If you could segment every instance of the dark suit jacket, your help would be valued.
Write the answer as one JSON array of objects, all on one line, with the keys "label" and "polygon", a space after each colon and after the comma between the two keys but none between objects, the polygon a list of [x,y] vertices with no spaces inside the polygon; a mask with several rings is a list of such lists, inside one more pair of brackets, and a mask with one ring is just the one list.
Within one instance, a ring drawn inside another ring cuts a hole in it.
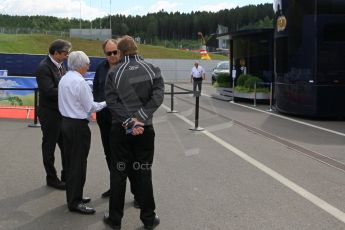
[{"label": "dark suit jacket", "polygon": [[93,82],[93,93],[94,101],[99,102],[105,101],[105,85],[106,79],[108,75],[108,72],[110,68],[109,64],[107,60],[103,60],[97,67],[96,69],[95,76]]},{"label": "dark suit jacket", "polygon": [[49,56],[41,61],[36,72],[36,80],[38,85],[39,95],[39,106],[48,108],[58,110],[58,84],[61,78],[66,72],[64,65],[62,65],[62,69],[61,73],[55,64],[51,60]]}]

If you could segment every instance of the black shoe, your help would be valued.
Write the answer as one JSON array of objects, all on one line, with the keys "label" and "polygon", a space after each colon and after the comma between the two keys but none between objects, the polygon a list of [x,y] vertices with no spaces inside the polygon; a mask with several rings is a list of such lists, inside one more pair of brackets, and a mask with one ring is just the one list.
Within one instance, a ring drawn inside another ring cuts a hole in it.
[{"label": "black shoe", "polygon": [[156,215],[153,221],[153,224],[151,225],[144,225],[144,229],[148,229],[149,230],[153,229],[159,225],[160,224],[160,220],[158,216]]},{"label": "black shoe", "polygon": [[104,215],[103,222],[108,225],[113,229],[119,230],[121,229],[121,225],[120,224],[118,225],[116,224],[110,219],[109,214],[107,211]]},{"label": "black shoe", "polygon": [[72,212],[77,212],[81,214],[88,215],[94,214],[96,212],[95,209],[92,208],[87,206],[83,203],[79,203],[77,206],[69,209]]},{"label": "black shoe", "polygon": [[110,190],[110,188],[109,190],[105,192],[101,195],[103,199],[104,198],[110,197],[111,192]]},{"label": "black shoe", "polygon": [[60,181],[57,177],[56,179],[52,180],[47,180],[47,186],[49,186],[55,188],[59,190],[65,190],[66,188],[65,182]]},{"label": "black shoe", "polygon": [[82,199],[82,203],[84,203],[85,204],[90,202],[91,200],[91,198],[89,197],[83,197]]},{"label": "black shoe", "polygon": [[140,205],[139,204],[135,199],[133,203],[134,208],[140,209]]}]

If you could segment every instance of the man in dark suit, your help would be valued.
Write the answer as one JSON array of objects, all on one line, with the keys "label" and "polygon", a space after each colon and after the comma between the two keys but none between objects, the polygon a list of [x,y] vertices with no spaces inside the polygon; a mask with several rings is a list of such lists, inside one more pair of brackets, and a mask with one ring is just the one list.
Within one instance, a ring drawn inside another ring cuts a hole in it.
[{"label": "man in dark suit", "polygon": [[[42,136],[42,148],[43,162],[46,173],[46,182],[48,186],[61,190],[65,190],[64,159],[64,155],[61,131],[61,125],[62,117],[58,109],[58,84],[61,78],[66,72],[63,62],[67,59],[72,46],[70,42],[59,39],[54,41],[50,44],[48,56],[41,61],[36,72],[36,77],[39,93],[39,101],[38,116],[41,124]],[[54,155],[56,144],[57,142],[61,152],[62,168],[61,175],[61,180],[57,177],[57,173],[54,165],[55,159]]]},{"label": "man in dark suit", "polygon": [[[107,58],[101,62],[97,67],[94,78],[93,83],[93,94],[95,102],[100,102],[105,101],[105,94],[104,89],[106,78],[108,74],[109,69],[114,67],[118,63],[117,46],[117,40],[113,39],[108,39],[103,42],[102,47],[103,51]],[[96,119],[100,130],[102,142],[107,164],[110,172],[111,165],[110,158],[110,146],[109,139],[111,127],[111,114],[107,107],[96,113]],[[110,196],[110,189],[105,192],[101,194],[103,198]]]}]

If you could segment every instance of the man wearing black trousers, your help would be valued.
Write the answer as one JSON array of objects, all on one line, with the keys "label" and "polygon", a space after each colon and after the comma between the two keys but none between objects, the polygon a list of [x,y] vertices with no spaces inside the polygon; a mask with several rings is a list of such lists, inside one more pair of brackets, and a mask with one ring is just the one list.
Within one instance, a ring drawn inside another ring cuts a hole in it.
[{"label": "man wearing black trousers", "polygon": [[[41,126],[42,134],[42,148],[43,162],[46,173],[46,182],[48,186],[63,190],[65,189],[65,174],[64,169],[65,165],[63,144],[61,132],[61,123],[62,117],[58,109],[58,85],[61,78],[66,72],[63,61],[67,59],[71,47],[71,43],[67,41],[59,39],[54,41],[50,44],[48,56],[43,60],[41,62],[36,72],[36,77],[39,93],[39,100],[38,115]],[[62,167],[61,180],[57,177],[57,173],[54,165],[55,159],[54,154],[56,146],[57,142],[61,152]]]},{"label": "man wearing black trousers", "polygon": [[[100,102],[105,101],[105,85],[106,79],[108,75],[109,70],[115,66],[119,60],[119,57],[117,47],[117,40],[113,39],[108,39],[103,42],[102,47],[103,51],[107,58],[98,65],[95,73],[95,77],[93,81],[93,94],[95,102]],[[103,147],[106,158],[107,165],[110,173],[111,165],[110,156],[111,152],[110,147],[110,135],[112,120],[111,114],[108,108],[106,107],[100,111],[96,112],[96,119],[100,130],[102,142]],[[103,193],[102,194],[102,198],[109,197],[111,193],[110,189]],[[134,207],[139,208],[139,205],[134,196],[134,206]],[[131,182],[131,191],[134,195],[134,187]],[[129,180],[132,181],[131,175],[129,175]]]},{"label": "man wearing black trousers", "polygon": [[87,159],[89,152],[91,140],[91,133],[88,125],[91,113],[102,109],[106,106],[105,102],[94,102],[92,93],[90,88],[83,77],[89,68],[90,60],[84,52],[80,51],[74,51],[69,54],[68,63],[69,71],[64,75],[59,84],[59,95],[58,100],[59,110],[63,116],[62,123],[62,131],[66,161],[66,190],[67,202],[69,210],[73,212],[78,212],[82,214],[94,214],[96,210],[86,205],[92,199],[83,197],[83,190],[86,179]]},{"label": "man wearing black trousers", "polygon": [[155,133],[152,121],[153,114],[163,102],[164,94],[164,83],[160,69],[146,62],[137,55],[137,47],[133,39],[128,36],[124,36],[118,43],[118,49],[120,52],[120,61],[110,72],[106,82],[105,89],[106,101],[109,109],[112,115],[112,125],[110,137],[111,153],[111,194],[109,204],[109,213],[106,213],[103,221],[114,229],[121,229],[121,222],[123,215],[127,176],[131,175],[133,180],[131,182],[134,187],[135,196],[138,200],[141,209],[140,218],[144,225],[144,229],[153,229],[161,222],[155,212],[155,204],[153,192],[151,167],[153,162]]},{"label": "man wearing black trousers", "polygon": [[[105,94],[104,89],[106,78],[108,74],[109,69],[115,66],[118,61],[117,48],[117,41],[114,39],[107,39],[102,45],[103,52],[106,56],[106,59],[100,63],[97,67],[94,78],[93,83],[93,94],[95,102],[100,102],[105,101]],[[102,143],[107,164],[109,170],[110,172],[110,145],[109,140],[111,125],[111,113],[107,107],[96,113],[96,119],[100,130]],[[101,194],[103,198],[110,196],[110,189],[105,192]]]}]

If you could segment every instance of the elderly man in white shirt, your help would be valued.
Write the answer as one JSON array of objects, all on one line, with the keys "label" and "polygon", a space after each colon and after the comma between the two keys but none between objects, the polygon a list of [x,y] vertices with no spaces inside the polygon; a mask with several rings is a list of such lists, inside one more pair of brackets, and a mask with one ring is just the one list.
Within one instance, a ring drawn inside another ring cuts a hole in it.
[{"label": "elderly man in white shirt", "polygon": [[196,61],[191,71],[191,82],[193,82],[193,92],[195,97],[197,93],[197,87],[198,89],[198,95],[200,96],[202,85],[202,80],[205,80],[205,72],[202,66],[200,66],[198,61]]},{"label": "elderly man in white shirt", "polygon": [[59,83],[58,88],[59,92],[58,101],[59,110],[63,117],[62,124],[62,134],[63,138],[66,162],[66,190],[67,202],[69,210],[73,212],[77,212],[83,214],[94,214],[95,210],[84,203],[90,202],[90,198],[83,198],[83,188],[85,183],[86,177],[87,159],[90,147],[91,139],[91,133],[88,124],[91,113],[102,109],[106,106],[106,102],[94,102],[92,93],[89,86],[83,77],[88,70],[90,61],[87,55],[81,51],[74,51],[69,54],[68,61],[68,67],[69,71],[63,76]]}]

